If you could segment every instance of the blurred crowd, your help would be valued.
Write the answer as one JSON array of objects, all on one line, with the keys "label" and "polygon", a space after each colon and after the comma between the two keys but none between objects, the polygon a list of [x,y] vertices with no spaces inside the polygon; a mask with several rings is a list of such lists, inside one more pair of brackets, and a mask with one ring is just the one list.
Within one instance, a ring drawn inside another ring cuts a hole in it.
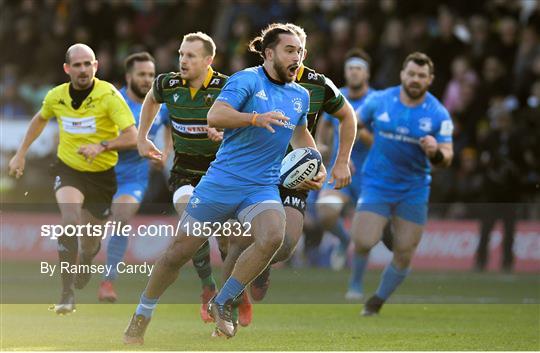
[{"label": "blurred crowd", "polygon": [[450,111],[456,127],[454,136],[455,158],[452,168],[435,173],[432,191],[432,202],[445,205],[435,210],[448,217],[459,217],[472,213],[471,204],[482,202],[538,203],[540,187],[540,5],[534,0],[461,0],[445,1],[423,0],[298,0],[223,1],[200,0],[173,1],[169,0],[0,0],[0,63],[2,71],[0,83],[0,119],[27,119],[38,110],[47,90],[66,80],[62,65],[67,47],[74,42],[88,43],[95,51],[99,62],[98,77],[123,85],[123,59],[134,51],[149,50],[156,58],[158,72],[175,71],[177,67],[177,51],[183,34],[200,30],[212,35],[219,50],[213,67],[227,75],[260,62],[257,56],[247,52],[247,43],[261,28],[274,21],[293,22],[304,27],[308,35],[306,64],[329,77],[338,85],[343,84],[343,57],[350,48],[361,47],[372,56],[371,85],[378,90],[398,83],[402,60],[412,51],[425,51],[435,62],[435,80],[431,90]]}]

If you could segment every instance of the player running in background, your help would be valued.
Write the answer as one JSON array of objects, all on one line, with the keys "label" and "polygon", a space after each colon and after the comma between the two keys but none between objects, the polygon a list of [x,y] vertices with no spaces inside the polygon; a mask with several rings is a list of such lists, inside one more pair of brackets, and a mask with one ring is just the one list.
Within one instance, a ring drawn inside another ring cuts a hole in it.
[{"label": "player running in background", "polygon": [[[353,146],[351,157],[352,183],[340,189],[336,189],[332,183],[326,183],[318,198],[317,211],[321,223],[325,230],[328,230],[339,239],[340,243],[333,250],[331,256],[331,267],[335,270],[339,270],[344,267],[346,260],[346,252],[350,241],[350,237],[343,225],[342,213],[345,205],[350,204],[356,205],[360,192],[360,171],[369,148],[369,144],[361,141],[362,136],[366,142],[365,134],[360,131]],[[352,49],[346,54],[344,68],[346,86],[339,89],[346,98],[356,110],[374,90],[369,87],[369,67],[371,61],[367,53],[360,49]],[[339,132],[339,121],[327,113],[324,118],[319,132],[317,136],[317,144],[327,146],[333,141],[333,146],[328,148],[331,152],[329,165],[333,165],[336,158]]]},{"label": "player running in background", "polygon": [[[137,212],[148,187],[150,166],[162,170],[168,154],[172,148],[172,141],[170,135],[170,126],[168,122],[168,113],[166,108],[162,107],[149,132],[149,139],[154,140],[159,129],[164,125],[165,143],[164,153],[161,160],[147,160],[139,156],[137,149],[119,152],[118,162],[115,168],[118,189],[114,197],[111,209],[112,219],[117,224],[127,224]],[[141,108],[145,96],[152,87],[152,83],[155,77],[155,60],[148,52],[139,52],[128,56],[124,63],[127,86],[119,90],[129,107],[138,126]],[[98,299],[102,301],[114,302],[118,299],[113,283],[118,275],[116,271],[117,264],[123,260],[128,244],[129,237],[111,234],[107,248],[107,265],[111,266],[111,273],[106,275],[100,285]]]},{"label": "player running in background", "polygon": [[[195,188],[181,220],[179,235],[156,264],[138,307],[124,335],[124,343],[142,343],[144,332],[159,298],[168,286],[176,279],[179,270],[205,241],[205,237],[196,237],[194,230],[206,222],[221,223],[236,217],[254,239],[254,243],[239,257],[232,274],[216,297],[210,303],[209,308],[219,330],[229,337],[235,335],[236,327],[232,320],[232,302],[244,289],[268,264],[282,243],[285,229],[285,216],[278,189],[279,172],[281,161],[292,138],[294,147],[316,147],[306,125],[309,100],[308,92],[293,81],[298,69],[302,52],[302,46],[299,38],[292,30],[281,24],[271,24],[250,45],[265,58],[263,66],[248,68],[237,73],[230,78],[208,114],[209,126],[225,129],[223,142],[211,167]],[[312,183],[312,188],[320,188],[326,175],[324,168]]]},{"label": "player running in background", "polygon": [[[166,105],[170,118],[175,155],[169,183],[170,189],[174,192],[173,200],[176,211],[181,215],[195,187],[208,169],[221,143],[223,133],[208,127],[206,116],[211,106],[229,77],[212,70],[211,64],[215,56],[216,47],[211,37],[200,32],[185,35],[179,49],[179,72],[160,74],[154,82],[152,90],[148,93],[142,107],[139,131],[139,152],[143,155],[159,161],[162,157],[161,153],[147,137],[152,125],[153,120],[162,103]],[[204,322],[213,321],[207,312],[206,304],[216,294],[216,284],[210,264],[210,246],[207,240],[192,259],[202,284],[201,306],[200,315]]]},{"label": "player running in background", "polygon": [[[330,177],[335,183],[336,188],[341,188],[350,183],[351,178],[348,164],[356,132],[356,117],[352,107],[329,78],[305,66],[301,62],[295,80],[299,84],[310,92],[310,105],[307,119],[308,129],[313,137],[315,136],[321,113],[325,112],[336,116],[343,132],[339,137],[339,150],[336,154],[336,164],[331,170]],[[305,213],[309,195],[316,193],[316,191],[309,192],[306,188],[294,189],[288,189],[280,185],[279,189],[281,198],[286,214],[286,225],[284,242],[272,260],[272,264],[289,259],[292,255],[302,234]],[[270,265],[250,284],[250,291],[253,299],[259,301],[264,298],[269,287]],[[302,62],[307,55],[306,44],[307,36],[303,28],[288,22],[286,25],[294,31],[301,40],[303,51]],[[234,259],[233,265],[242,249],[236,248],[235,240],[244,240],[246,239],[231,239],[230,251],[237,254]],[[288,153],[293,149],[289,146]]]},{"label": "player running in background", "polygon": [[361,314],[367,316],[377,314],[384,303],[409,274],[411,260],[421,237],[427,218],[428,205],[431,177],[431,165],[439,167],[448,167],[453,157],[452,140],[453,124],[448,112],[444,107],[428,90],[433,80],[434,65],[430,58],[422,53],[416,52],[409,55],[405,60],[400,74],[401,84],[373,94],[367,99],[358,112],[359,124],[372,127],[374,140],[363,167],[360,199],[358,203],[352,226],[351,232],[356,248],[356,264],[360,284],[366,267],[369,251],[381,239],[384,227],[390,219],[393,227],[393,259],[383,272],[380,284],[375,294],[368,299]]},{"label": "player running in background", "polygon": [[[66,74],[70,76],[70,82],[59,85],[48,92],[44,100],[41,110],[32,119],[22,143],[9,164],[9,172],[18,178],[23,174],[25,165],[25,156],[32,143],[41,133],[50,119],[56,117],[59,129],[58,160],[53,170],[56,177],[54,186],[55,196],[60,210],[63,225],[102,225],[109,218],[112,199],[117,187],[114,168],[118,159],[117,150],[133,148],[136,142],[137,131],[133,117],[125,101],[113,85],[94,77],[99,66],[93,50],[85,44],[73,44],[67,51],[63,67]],[[74,265],[90,265],[93,259],[100,249],[101,237],[86,233],[83,237],[65,235],[58,237],[58,247],[59,261]],[[91,273],[78,272],[75,276],[65,271],[61,272],[62,285],[61,301],[53,307],[56,313],[63,314],[74,311],[75,305],[73,287],[81,289],[90,281]],[[79,248],[78,238],[81,238],[80,253]]]}]

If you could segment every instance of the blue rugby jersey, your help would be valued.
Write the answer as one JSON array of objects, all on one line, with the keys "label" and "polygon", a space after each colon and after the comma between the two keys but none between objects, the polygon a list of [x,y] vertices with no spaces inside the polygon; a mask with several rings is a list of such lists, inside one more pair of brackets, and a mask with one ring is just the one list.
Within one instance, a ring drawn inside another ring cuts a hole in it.
[{"label": "blue rugby jersey", "polygon": [[431,94],[427,93],[423,102],[414,107],[407,107],[399,99],[401,86],[396,86],[370,95],[364,104],[359,108],[359,117],[366,126],[371,126],[374,133],[374,142],[369,152],[363,168],[363,185],[379,186],[389,190],[402,191],[416,187],[429,186],[431,179],[431,168],[429,160],[419,144],[419,139],[427,135],[434,136],[438,143],[452,143],[453,124],[449,114],[445,107]]},{"label": "blue rugby jersey", "polygon": [[[119,183],[132,179],[143,180],[148,179],[149,175],[149,160],[140,156],[137,150],[123,150],[118,152],[119,157],[117,165],[115,167],[115,171],[117,175],[117,179]],[[152,125],[148,135],[149,139],[154,140],[159,129],[163,126],[169,124],[169,120],[167,108],[163,104]],[[138,127],[142,105],[143,104],[130,99],[127,94],[127,88],[123,87],[120,91],[131,111],[135,119],[136,125]]]},{"label": "blue rugby jersey", "polygon": [[306,89],[294,82],[286,83],[279,83],[269,77],[262,66],[245,69],[231,76],[216,100],[228,103],[236,110],[242,112],[263,114],[272,111],[280,112],[290,119],[283,127],[272,124],[275,134],[264,128],[253,126],[231,129],[225,129],[223,142],[207,173],[207,177],[229,178],[242,185],[277,185],[279,181],[279,173],[282,160],[285,154],[294,130],[297,125],[306,125],[309,106],[309,95]]}]

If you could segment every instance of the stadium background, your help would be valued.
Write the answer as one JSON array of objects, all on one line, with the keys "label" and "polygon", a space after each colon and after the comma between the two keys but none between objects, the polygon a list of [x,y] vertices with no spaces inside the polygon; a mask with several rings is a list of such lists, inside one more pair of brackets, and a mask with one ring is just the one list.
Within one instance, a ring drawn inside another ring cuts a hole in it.
[{"label": "stadium background", "polygon": [[[308,34],[306,64],[329,77],[339,86],[343,84],[343,56],[351,47],[362,47],[372,56],[371,86],[378,89],[398,84],[401,62],[408,53],[417,50],[427,52],[435,61],[436,77],[431,91],[448,107],[456,126],[454,137],[455,157],[451,168],[434,172],[430,216],[432,220],[470,219],[468,241],[477,242],[475,221],[489,213],[505,213],[508,209],[493,208],[496,203],[511,203],[512,218],[536,222],[540,217],[540,6],[534,1],[433,1],[423,0],[401,1],[218,1],[142,1],[137,0],[87,1],[14,1],[2,0],[1,5],[0,41],[1,45],[0,117],[2,136],[0,192],[4,209],[55,211],[48,166],[54,158],[56,143],[55,125],[51,124],[30,151],[27,172],[20,182],[6,176],[7,163],[22,138],[29,119],[37,111],[47,90],[67,79],[61,66],[66,48],[74,42],[85,42],[95,50],[99,64],[98,77],[123,86],[123,59],[133,51],[149,50],[157,59],[157,72],[176,71],[179,46],[182,34],[199,30],[211,34],[217,45],[217,56],[213,65],[218,71],[231,74],[247,66],[259,64],[259,58],[246,50],[248,40],[267,24],[276,21],[290,21],[303,26]],[[141,213],[170,213],[169,196],[163,174],[155,171]],[[540,254],[538,240],[534,238],[518,244]],[[517,233],[538,235],[535,226],[524,229],[520,222]],[[500,243],[500,234],[496,234],[494,243]],[[527,260],[540,260],[533,255]]]},{"label": "stadium background", "polygon": [[[77,293],[78,314],[59,322],[42,304],[57,300],[59,278],[39,275],[37,260],[56,260],[56,242],[38,238],[39,225],[59,221],[48,166],[54,159],[57,138],[54,123],[49,124],[42,137],[31,148],[24,177],[19,182],[7,176],[7,164],[23,136],[30,118],[39,108],[48,89],[67,80],[61,66],[67,46],[78,41],[89,44],[96,52],[99,63],[98,77],[123,86],[123,59],[133,51],[148,50],[157,58],[157,73],[177,70],[177,51],[183,34],[200,30],[212,35],[218,48],[214,68],[227,74],[260,63],[258,57],[246,52],[246,42],[269,22],[286,20],[304,26],[308,35],[308,65],[331,78],[340,87],[343,83],[343,57],[348,49],[361,46],[372,56],[371,85],[376,89],[398,84],[401,61],[410,51],[425,51],[436,63],[436,79],[431,91],[446,104],[456,125],[454,137],[455,158],[451,169],[434,172],[429,223],[413,265],[415,272],[393,298],[379,321],[358,320],[359,305],[343,305],[348,271],[335,272],[319,268],[296,268],[307,261],[299,254],[293,259],[293,268],[273,271],[271,290],[266,302],[280,305],[256,305],[254,325],[226,344],[207,340],[209,328],[199,324],[197,304],[172,306],[165,303],[195,303],[199,296],[198,280],[191,269],[182,272],[182,285],[171,287],[148,334],[147,349],[348,350],[373,349],[408,350],[466,349],[539,350],[540,257],[540,7],[535,0],[451,1],[413,0],[350,1],[326,0],[241,1],[97,0],[0,0],[0,167],[2,286],[0,345],[1,349],[46,350],[120,350],[119,337],[147,279],[146,275],[122,277],[118,284],[122,305],[96,305],[97,275],[86,289]],[[494,229],[490,248],[492,273],[462,273],[473,268],[480,218],[502,202],[508,205],[518,221],[514,249],[517,274],[500,273],[501,224]],[[165,185],[166,175],[153,173],[150,192],[133,224],[175,223]],[[139,238],[130,242],[129,262],[152,260],[166,244],[167,239]],[[306,262],[325,267],[334,242],[332,237],[324,237],[319,258]],[[381,245],[373,250],[371,261],[378,269],[392,256]],[[366,275],[366,290],[375,290],[380,270],[374,270]],[[325,306],[290,305],[286,303],[321,304]]]}]

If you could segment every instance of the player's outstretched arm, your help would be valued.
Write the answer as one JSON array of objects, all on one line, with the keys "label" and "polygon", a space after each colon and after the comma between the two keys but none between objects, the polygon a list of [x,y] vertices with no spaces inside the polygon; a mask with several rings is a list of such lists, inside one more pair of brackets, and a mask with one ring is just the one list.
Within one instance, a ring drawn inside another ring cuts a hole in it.
[{"label": "player's outstretched arm", "polygon": [[357,128],[356,114],[350,103],[346,101],[344,105],[333,115],[340,120],[339,137],[339,146],[335,164],[331,172],[330,184],[335,181],[335,188],[339,189],[351,183],[351,172],[349,167],[350,163],[350,157],[353,145],[356,138]]},{"label": "player's outstretched arm", "polygon": [[240,112],[236,110],[228,104],[220,101],[216,101],[212,106],[208,112],[207,117],[208,126],[211,128],[237,128],[246,127],[251,125],[251,121],[254,114],[250,113],[246,113]]},{"label": "player's outstretched arm", "polygon": [[43,130],[49,121],[41,116],[39,111],[32,119],[27,130],[23,140],[16,153],[12,158],[9,163],[9,175],[14,176],[18,179],[22,176],[24,171],[25,165],[25,160],[26,154],[29,148],[36,138],[40,136]]},{"label": "player's outstretched arm", "polygon": [[[304,147],[310,147],[314,149],[317,149],[315,142],[312,135],[308,130],[306,124],[300,125],[295,128],[291,141],[291,145],[294,149]],[[311,180],[302,182],[298,187],[298,189],[309,190],[320,190],[322,187],[325,180],[326,180],[327,174],[324,164],[321,164],[320,170],[318,174]]]},{"label": "player's outstretched arm", "polygon": [[[163,157],[163,153],[156,147],[152,141],[148,139],[148,134],[156,116],[160,109],[160,105],[155,98],[152,89],[147,94],[143,102],[140,115],[137,139],[137,147],[138,151],[141,156],[152,160],[161,161]],[[172,139],[167,137],[166,142],[170,140],[172,145]]]},{"label": "player's outstretched arm", "polygon": [[161,104],[157,102],[154,96],[153,91],[154,90],[150,90],[146,95],[142,105],[141,110],[139,122],[138,135],[137,140],[146,139],[156,116],[160,109]]},{"label": "player's outstretched arm", "polygon": [[163,170],[165,167],[169,156],[173,151],[172,129],[170,125],[165,125],[163,130],[164,140],[164,144],[163,149],[161,153],[160,159],[150,158],[150,162],[152,167],[158,170]]},{"label": "player's outstretched arm", "polygon": [[255,113],[243,113],[236,110],[230,105],[224,102],[216,101],[210,109],[207,115],[207,120],[209,128],[229,128],[229,129],[246,127],[251,125],[264,128],[273,133],[275,132],[271,125],[284,126],[284,122],[290,119],[278,112],[269,112],[261,114]]}]

